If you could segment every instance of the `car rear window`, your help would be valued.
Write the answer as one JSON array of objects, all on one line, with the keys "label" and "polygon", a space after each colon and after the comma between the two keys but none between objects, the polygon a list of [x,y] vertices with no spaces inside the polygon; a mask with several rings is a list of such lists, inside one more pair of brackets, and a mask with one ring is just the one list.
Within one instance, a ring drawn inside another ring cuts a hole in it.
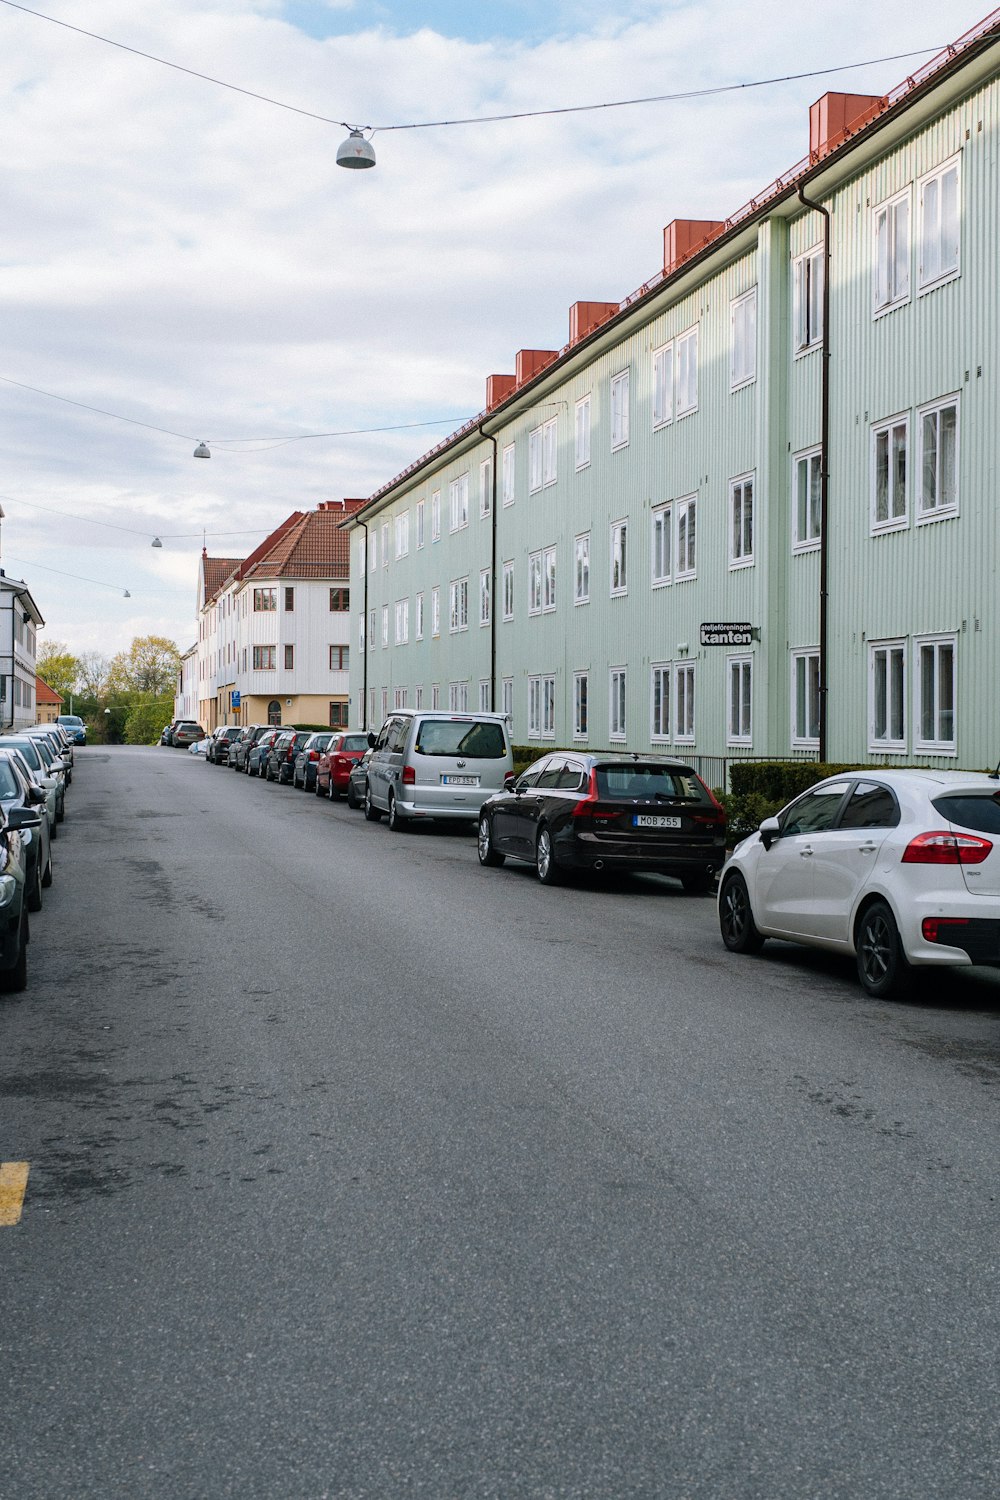
[{"label": "car rear window", "polygon": [[346,735],[341,746],[341,750],[345,752],[354,752],[367,750],[368,746],[367,735],[363,734]]},{"label": "car rear window", "polygon": [[43,769],[43,762],[39,753],[31,743],[32,742],[12,741],[13,745],[18,749],[34,770],[38,771]]},{"label": "car rear window", "polygon": [[480,759],[502,759],[507,752],[502,726],[498,723],[486,723],[443,719],[439,720],[424,720],[419,726],[415,748],[416,753],[426,756],[466,757]]},{"label": "car rear window", "polygon": [[1000,792],[987,794],[961,793],[941,796],[933,800],[933,806],[948,821],[962,827],[985,833],[1000,834]]},{"label": "car rear window", "polygon": [[597,792],[599,797],[680,801],[709,804],[711,800],[708,792],[693,771],[654,764],[641,763],[632,763],[601,765],[596,767]]}]

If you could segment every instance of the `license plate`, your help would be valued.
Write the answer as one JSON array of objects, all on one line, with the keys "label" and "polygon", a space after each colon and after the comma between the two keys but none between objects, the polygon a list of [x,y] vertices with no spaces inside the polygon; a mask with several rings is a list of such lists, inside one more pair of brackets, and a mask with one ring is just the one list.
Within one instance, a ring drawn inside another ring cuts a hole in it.
[{"label": "license plate", "polygon": [[479,785],[480,780],[479,776],[445,775],[441,777],[441,785],[475,787]]},{"label": "license plate", "polygon": [[633,819],[633,826],[637,828],[678,829],[683,825],[680,817],[660,815],[634,814]]}]

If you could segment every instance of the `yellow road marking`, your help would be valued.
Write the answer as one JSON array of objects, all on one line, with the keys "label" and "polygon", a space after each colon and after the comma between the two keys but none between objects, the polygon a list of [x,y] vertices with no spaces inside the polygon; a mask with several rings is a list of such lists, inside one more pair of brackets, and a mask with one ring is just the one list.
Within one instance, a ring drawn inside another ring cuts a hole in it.
[{"label": "yellow road marking", "polygon": [[29,1172],[29,1164],[25,1162],[0,1163],[0,1226],[11,1226],[19,1223]]}]

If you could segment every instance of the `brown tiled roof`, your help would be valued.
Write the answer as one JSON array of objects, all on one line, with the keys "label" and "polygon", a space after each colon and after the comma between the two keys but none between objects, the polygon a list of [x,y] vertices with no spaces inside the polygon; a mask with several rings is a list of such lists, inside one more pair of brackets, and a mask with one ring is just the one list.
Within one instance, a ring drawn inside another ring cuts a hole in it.
[{"label": "brown tiled roof", "polygon": [[36,675],[36,705],[49,704],[62,706],[63,698],[50,687],[41,677]]},{"label": "brown tiled roof", "polygon": [[275,577],[308,579],[349,578],[350,536],[339,528],[348,511],[337,502],[319,506],[317,510],[291,518],[291,523],[278,530],[241,570],[241,578]]},{"label": "brown tiled roof", "polygon": [[203,554],[205,598],[207,602],[239,567],[244,560],[240,558],[230,558],[212,557]]}]

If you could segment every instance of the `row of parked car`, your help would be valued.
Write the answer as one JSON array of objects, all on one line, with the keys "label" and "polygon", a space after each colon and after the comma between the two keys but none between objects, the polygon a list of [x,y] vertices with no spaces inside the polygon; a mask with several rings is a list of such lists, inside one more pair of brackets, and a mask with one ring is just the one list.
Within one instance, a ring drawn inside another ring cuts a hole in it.
[{"label": "row of parked car", "polygon": [[52,846],[66,817],[67,790],[73,777],[75,726],[68,729],[59,724],[37,726],[0,735],[0,990],[21,991],[26,987],[28,976],[29,914],[41,911],[45,892],[53,883]]},{"label": "row of parked car", "polygon": [[206,741],[205,760],[363,807],[368,821],[385,820],[394,832],[426,820],[474,822],[481,865],[499,869],[508,859],[532,864],[542,884],[556,884],[569,870],[648,871],[676,876],[690,893],[717,889],[720,930],[725,947],[737,954],[758,954],[770,938],[853,956],[862,988],[876,998],[907,994],[917,970],[973,965],[1000,968],[1000,776],[930,769],[867,768],[821,780],[730,851],[724,809],[690,764],[663,756],[624,752],[551,751],[514,776],[508,724],[501,716],[396,710],[377,734],[341,731],[315,733],[258,726],[222,728]]}]

